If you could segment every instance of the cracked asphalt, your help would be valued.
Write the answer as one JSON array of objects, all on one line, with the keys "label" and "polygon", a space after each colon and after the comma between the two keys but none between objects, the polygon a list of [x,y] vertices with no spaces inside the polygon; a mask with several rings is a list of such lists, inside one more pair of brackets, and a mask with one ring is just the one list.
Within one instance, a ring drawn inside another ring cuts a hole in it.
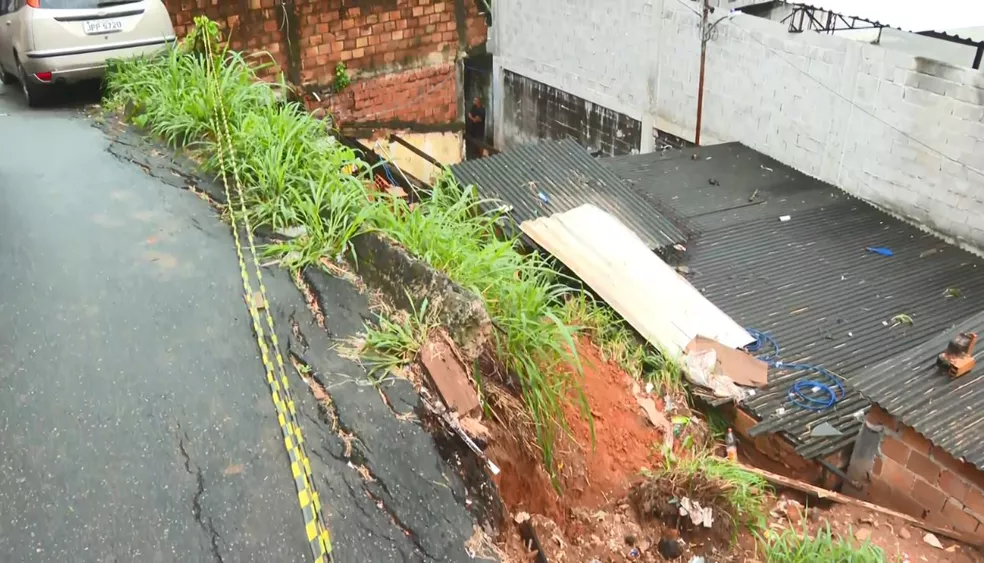
[{"label": "cracked asphalt", "polygon": [[[0,561],[299,562],[311,560],[289,467],[244,301],[232,234],[206,202],[187,189],[195,170],[131,132],[96,127],[76,109],[28,110],[15,88],[0,88],[0,480]],[[348,283],[314,271],[306,274],[325,313],[327,330],[317,326],[287,272],[268,268],[264,273],[277,328],[290,352],[308,364],[332,396],[331,412],[318,405],[295,372],[290,373],[301,422],[333,540],[335,562],[474,561],[464,547],[478,524],[468,508],[472,500],[457,470],[441,459],[432,437],[414,417],[420,402],[409,383],[395,382],[380,389],[368,384],[363,368],[335,352],[336,341],[356,334],[369,316],[366,299]],[[217,187],[201,181],[200,188],[219,197]]]}]

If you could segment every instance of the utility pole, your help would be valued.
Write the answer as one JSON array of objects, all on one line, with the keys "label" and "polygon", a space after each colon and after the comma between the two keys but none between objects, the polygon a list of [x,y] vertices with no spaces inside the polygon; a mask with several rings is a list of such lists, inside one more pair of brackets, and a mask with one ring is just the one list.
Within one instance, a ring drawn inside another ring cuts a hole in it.
[{"label": "utility pole", "polygon": [[703,0],[703,6],[700,30],[701,47],[699,77],[696,120],[695,145],[700,146],[700,140],[702,124],[702,116],[704,89],[705,74],[706,54],[707,43],[710,35],[708,22],[709,14],[709,0]]}]

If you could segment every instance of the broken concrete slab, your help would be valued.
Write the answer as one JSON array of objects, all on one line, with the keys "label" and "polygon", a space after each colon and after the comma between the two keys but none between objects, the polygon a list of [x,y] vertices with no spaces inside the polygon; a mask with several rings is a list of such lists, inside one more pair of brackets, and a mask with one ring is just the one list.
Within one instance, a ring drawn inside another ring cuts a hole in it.
[{"label": "broken concrete slab", "polygon": [[370,288],[378,289],[391,304],[406,311],[419,310],[425,300],[429,311],[441,325],[446,327],[465,360],[470,362],[478,357],[491,336],[492,324],[481,297],[457,285],[444,274],[436,270],[425,262],[414,257],[394,242],[376,233],[364,233],[353,238],[351,243],[355,252],[355,271]]}]

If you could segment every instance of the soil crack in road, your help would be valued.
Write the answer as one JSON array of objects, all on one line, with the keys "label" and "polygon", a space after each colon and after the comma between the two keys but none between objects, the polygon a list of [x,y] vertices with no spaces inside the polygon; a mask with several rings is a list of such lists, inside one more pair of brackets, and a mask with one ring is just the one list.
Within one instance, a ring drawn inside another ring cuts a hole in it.
[{"label": "soil crack in road", "polygon": [[211,517],[203,518],[202,500],[205,490],[204,476],[201,469],[197,464],[193,465],[185,444],[189,438],[185,432],[178,435],[178,448],[183,458],[186,471],[196,479],[196,491],[192,498],[192,513],[195,520],[209,538],[210,544],[210,549],[214,559],[220,563],[224,563],[219,546],[220,539]]},{"label": "soil crack in road", "polygon": [[[373,502],[411,542],[418,551],[434,560],[439,560],[441,556],[428,552],[414,531],[391,506],[387,499],[393,499],[388,485],[370,468],[368,457],[362,449],[366,447],[356,432],[342,422],[336,409],[332,398],[326,387],[311,366],[295,352],[291,350],[291,341],[288,341],[287,351],[295,367],[305,371],[304,377],[312,380],[307,389],[317,399],[323,415],[331,430],[344,446],[340,456],[326,449],[328,456],[353,468],[360,476],[363,491]],[[303,338],[303,333],[291,316],[293,336]],[[323,459],[318,448],[312,448],[311,454]],[[384,397],[383,402],[396,414]],[[318,386],[317,393],[310,385]]]}]

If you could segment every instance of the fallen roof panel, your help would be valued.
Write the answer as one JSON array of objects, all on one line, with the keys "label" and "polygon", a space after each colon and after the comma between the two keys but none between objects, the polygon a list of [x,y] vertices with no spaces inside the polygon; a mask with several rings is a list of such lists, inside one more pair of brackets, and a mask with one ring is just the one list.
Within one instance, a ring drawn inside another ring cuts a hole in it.
[{"label": "fallen roof panel", "polygon": [[539,245],[569,268],[625,319],[643,337],[670,355],[678,356],[697,335],[709,337],[731,348],[741,348],[754,340],[746,331],[705,298],[673,269],[647,248],[641,239],[616,218],[592,205],[584,205],[567,212],[522,223],[520,228]]},{"label": "fallen roof panel", "polygon": [[565,212],[588,202],[615,216],[639,235],[650,249],[661,250],[686,241],[687,235],[674,222],[658,209],[659,203],[632,189],[573,140],[551,141],[544,140],[512,149],[490,157],[466,161],[451,167],[453,173],[461,184],[475,186],[482,197],[501,201],[511,207],[509,214],[517,224],[539,217]]}]

